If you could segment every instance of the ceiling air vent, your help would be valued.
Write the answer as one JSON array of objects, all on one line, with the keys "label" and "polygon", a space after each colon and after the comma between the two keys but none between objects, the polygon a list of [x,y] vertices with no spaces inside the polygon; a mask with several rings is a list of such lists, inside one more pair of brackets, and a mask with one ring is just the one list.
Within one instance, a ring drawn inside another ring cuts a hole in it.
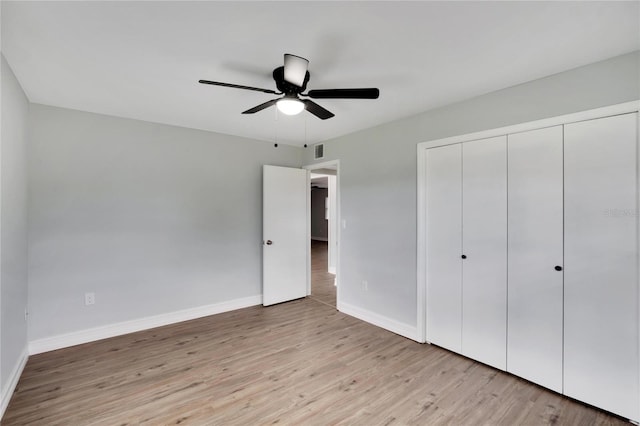
[{"label": "ceiling air vent", "polygon": [[323,159],[324,157],[324,145],[322,144],[317,144],[315,145],[314,146],[314,159]]}]

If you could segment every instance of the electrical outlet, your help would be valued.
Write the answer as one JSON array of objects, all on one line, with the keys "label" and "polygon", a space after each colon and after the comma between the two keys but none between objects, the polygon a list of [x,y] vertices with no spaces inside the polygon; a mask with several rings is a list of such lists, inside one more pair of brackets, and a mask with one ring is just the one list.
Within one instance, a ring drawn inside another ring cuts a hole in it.
[{"label": "electrical outlet", "polygon": [[95,304],[95,293],[91,292],[87,293],[85,293],[85,304],[86,306]]},{"label": "electrical outlet", "polygon": [[362,282],[362,286],[365,291],[368,291],[368,282],[367,280],[363,280]]}]

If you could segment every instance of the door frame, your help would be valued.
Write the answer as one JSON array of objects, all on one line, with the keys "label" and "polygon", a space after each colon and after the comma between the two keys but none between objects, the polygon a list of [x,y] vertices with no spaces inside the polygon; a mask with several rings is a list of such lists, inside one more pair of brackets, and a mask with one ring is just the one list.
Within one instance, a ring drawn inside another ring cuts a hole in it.
[{"label": "door frame", "polygon": [[[340,287],[340,274],[341,230],[341,216],[340,187],[340,160],[331,160],[325,162],[310,164],[304,166],[301,168],[308,170],[311,174],[314,170],[323,169],[335,166],[336,172],[336,209],[335,225],[336,227],[336,250],[335,254],[336,272],[335,278],[336,288],[336,307],[339,311],[340,301]],[[310,237],[309,239],[307,252],[308,256],[307,264],[309,280],[308,281],[308,294],[311,294],[311,280]],[[307,223],[310,224],[311,216],[310,208],[307,211]],[[309,185],[308,193],[310,194],[311,190]]]},{"label": "door frame", "polygon": [[[525,122],[498,128],[423,142],[417,144],[417,281],[416,285],[417,305],[417,340],[422,343],[426,342],[426,290],[427,286],[426,277],[426,179],[426,150],[431,148],[510,134],[571,123],[627,113],[640,111],[640,100],[632,101],[533,121]],[[640,119],[638,126],[640,130]],[[638,155],[640,159],[640,149]]]}]

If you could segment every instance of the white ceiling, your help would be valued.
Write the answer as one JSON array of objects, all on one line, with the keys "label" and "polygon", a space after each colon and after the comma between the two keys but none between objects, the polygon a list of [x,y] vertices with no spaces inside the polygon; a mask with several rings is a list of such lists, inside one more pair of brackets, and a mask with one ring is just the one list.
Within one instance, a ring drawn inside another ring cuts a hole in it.
[{"label": "white ceiling", "polygon": [[[639,2],[248,2],[244,1],[225,2],[2,2],[2,51],[32,102],[200,129],[296,145],[324,140],[415,114],[447,104],[636,50],[640,48]],[[197,84],[199,78],[276,89],[270,73],[282,63],[284,52],[309,58],[311,78],[307,89],[378,86],[382,92],[379,100],[317,100],[337,116],[324,122],[305,112],[296,117],[278,116],[274,107],[253,115],[240,115],[242,111],[275,97],[269,94]]]}]

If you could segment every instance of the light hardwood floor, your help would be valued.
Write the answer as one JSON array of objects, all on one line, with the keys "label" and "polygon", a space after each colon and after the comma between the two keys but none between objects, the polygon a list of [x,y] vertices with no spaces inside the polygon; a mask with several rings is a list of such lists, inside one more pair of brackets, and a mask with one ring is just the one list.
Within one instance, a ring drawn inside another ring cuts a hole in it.
[{"label": "light hardwood floor", "polygon": [[3,425],[222,425],[405,425],[538,425],[551,424],[584,425],[627,425],[623,420],[569,399],[507,374],[434,346],[422,345],[340,313],[332,307],[311,297],[265,308],[257,306],[33,356],[29,360],[3,420]]}]

